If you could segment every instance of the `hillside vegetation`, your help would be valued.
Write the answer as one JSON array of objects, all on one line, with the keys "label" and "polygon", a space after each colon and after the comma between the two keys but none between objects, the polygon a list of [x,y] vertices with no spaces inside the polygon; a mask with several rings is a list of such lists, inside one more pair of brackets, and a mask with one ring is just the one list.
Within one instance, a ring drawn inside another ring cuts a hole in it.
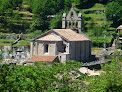
[{"label": "hillside vegetation", "polygon": [[[19,33],[30,34],[29,38],[32,38],[41,34],[47,30],[51,29],[51,28],[55,29],[56,28],[61,28],[61,24],[62,16],[63,12],[69,13],[68,12],[73,4],[73,6],[77,13],[81,12],[83,17],[82,22],[84,23],[82,24],[83,32],[84,32],[92,38],[95,36],[96,37],[103,37],[104,32],[105,33],[109,34],[113,33],[111,31],[115,32],[115,28],[121,24],[122,24],[122,18],[121,14],[122,14],[121,0],[97,0],[93,1],[87,0],[80,1],[82,0],[0,0],[0,32],[5,33]],[[110,13],[110,17],[109,15]]]},{"label": "hillside vegetation", "polygon": [[102,69],[100,71],[102,72],[101,75],[95,76],[87,76],[90,74],[84,74],[79,73],[79,68],[80,68],[84,65],[80,62],[73,61],[66,61],[66,64],[60,63],[55,63],[51,64],[45,63],[39,63],[35,62],[35,65],[8,65],[10,66],[3,64],[5,65],[0,64],[0,88],[1,92],[9,91],[14,92],[28,91],[29,92],[87,92],[101,92],[101,90],[104,92],[121,92],[122,88],[121,84],[122,84],[122,76],[121,66],[122,68],[122,57],[118,57],[118,61],[115,60],[117,59],[112,59],[112,63],[108,63],[104,64],[101,65]]},{"label": "hillside vegetation", "polygon": [[[71,7],[71,5],[73,5],[75,9],[78,12],[76,13],[81,12],[83,16],[83,20],[84,24],[83,27],[85,31],[92,29],[91,26],[103,26],[116,27],[112,25],[110,25],[114,23],[111,21],[107,21],[105,13],[105,9],[107,4],[111,3],[111,1],[107,0],[108,1],[101,0],[97,0],[92,2],[89,0],[83,0],[83,2],[79,0],[15,0],[13,1],[9,0],[3,1],[5,0],[0,0],[1,4],[0,9],[1,10],[0,15],[0,31],[3,32],[4,32],[27,33],[31,31],[39,30],[43,30],[43,31],[50,28],[51,27],[56,28],[60,28],[61,26],[61,25],[56,25],[56,24],[56,23],[61,24],[61,17],[55,19],[58,19],[56,20],[53,18],[47,16],[51,15],[55,15],[62,16],[62,14],[65,10],[66,13]],[[119,0],[118,0],[113,0],[118,3],[119,6],[120,2]],[[119,18],[118,22],[121,22],[121,18]],[[54,23],[56,26],[54,26],[53,27]],[[121,14],[121,11],[120,12]]]}]

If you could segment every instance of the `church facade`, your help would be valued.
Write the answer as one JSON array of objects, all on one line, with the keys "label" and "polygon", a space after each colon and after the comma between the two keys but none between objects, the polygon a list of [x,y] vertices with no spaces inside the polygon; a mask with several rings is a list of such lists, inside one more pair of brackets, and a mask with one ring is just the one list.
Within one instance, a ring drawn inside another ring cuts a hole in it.
[{"label": "church facade", "polygon": [[30,49],[31,59],[24,62],[28,63],[35,62],[35,61],[40,62],[50,62],[48,63],[59,62],[64,63],[65,60],[74,60],[82,62],[88,62],[90,61],[91,51],[91,40],[83,33],[81,29],[82,29],[82,15],[80,12],[77,17],[77,14],[73,8],[73,6],[66,17],[66,13],[63,13],[62,20],[62,29],[52,29],[44,33],[38,37],[34,38],[31,42],[31,51]]}]

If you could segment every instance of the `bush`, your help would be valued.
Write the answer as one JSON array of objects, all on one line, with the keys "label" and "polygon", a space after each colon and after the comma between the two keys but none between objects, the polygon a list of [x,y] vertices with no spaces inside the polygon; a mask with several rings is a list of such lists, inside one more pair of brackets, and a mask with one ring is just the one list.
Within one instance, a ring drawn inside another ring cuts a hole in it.
[{"label": "bush", "polygon": [[122,50],[122,45],[120,45],[120,49]]},{"label": "bush", "polygon": [[122,37],[122,33],[121,34],[120,32],[119,37]]},{"label": "bush", "polygon": [[[95,47],[103,47],[104,45],[104,38],[103,37],[99,37],[99,39],[91,37],[90,37],[92,41],[92,46]],[[109,37],[107,38],[106,36],[106,42],[105,40],[106,46],[107,47],[109,47],[111,42]]]}]

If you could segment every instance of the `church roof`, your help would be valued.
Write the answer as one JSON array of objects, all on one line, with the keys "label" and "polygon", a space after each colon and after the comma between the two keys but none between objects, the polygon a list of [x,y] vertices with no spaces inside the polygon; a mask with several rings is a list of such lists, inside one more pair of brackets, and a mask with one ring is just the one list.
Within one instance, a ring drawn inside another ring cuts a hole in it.
[{"label": "church roof", "polygon": [[62,41],[62,39],[64,39],[68,41],[79,41],[90,40],[84,33],[80,34],[79,34],[75,32],[71,29],[53,29],[49,31],[48,31],[45,33],[44,33],[38,37],[37,37],[34,39],[33,40],[49,41]]},{"label": "church roof", "polygon": [[45,41],[50,41],[48,40],[53,41],[62,41],[61,37],[58,36],[52,33],[50,34],[49,34],[45,36],[38,39],[38,40]]},{"label": "church roof", "polygon": [[57,33],[63,37],[70,41],[78,41],[87,40],[91,40],[84,34],[79,34],[70,29],[53,29],[53,31]]},{"label": "church roof", "polygon": [[31,59],[29,60],[24,61],[27,63],[28,61],[28,63],[33,62],[31,63],[36,62],[53,62],[56,58],[58,56],[53,56],[41,55],[33,55]]}]

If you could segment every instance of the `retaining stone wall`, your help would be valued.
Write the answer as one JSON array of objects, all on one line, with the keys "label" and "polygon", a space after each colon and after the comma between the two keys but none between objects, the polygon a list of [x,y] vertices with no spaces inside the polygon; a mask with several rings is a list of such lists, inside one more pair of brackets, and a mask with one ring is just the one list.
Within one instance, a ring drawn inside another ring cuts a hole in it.
[{"label": "retaining stone wall", "polygon": [[10,40],[18,39],[19,35],[21,35],[22,40],[23,39],[27,39],[28,35],[14,34],[6,34],[0,33],[0,39],[12,39]]}]

